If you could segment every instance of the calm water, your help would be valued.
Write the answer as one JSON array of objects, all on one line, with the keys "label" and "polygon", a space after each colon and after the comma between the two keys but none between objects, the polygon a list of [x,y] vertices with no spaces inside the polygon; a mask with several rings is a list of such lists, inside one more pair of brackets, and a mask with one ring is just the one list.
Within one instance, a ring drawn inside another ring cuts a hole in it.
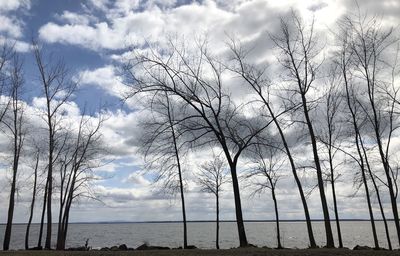
[{"label": "calm water", "polygon": [[[67,242],[67,247],[83,246],[86,239],[89,238],[89,246],[96,248],[115,245],[126,244],[130,247],[136,247],[146,242],[152,245],[175,247],[182,246],[182,225],[178,223],[119,223],[117,224],[70,224]],[[358,244],[363,245],[373,245],[369,222],[359,221],[347,221],[341,223],[344,246],[351,248]],[[274,247],[276,246],[275,229],[274,223],[266,222],[260,222],[258,223],[250,222],[245,224],[246,229],[249,242],[256,245]],[[193,244],[200,248],[213,248],[215,245],[215,223],[208,222],[204,223],[188,223],[188,236],[189,244]],[[284,247],[292,247],[303,248],[308,246],[308,241],[305,223],[301,222],[285,222],[280,224],[282,228],[281,235]],[[229,248],[238,246],[237,232],[235,223],[221,223],[220,230],[220,244],[221,248]],[[25,225],[19,224],[13,227],[13,232],[11,244],[11,248],[16,249],[24,248]],[[324,231],[322,222],[314,222],[313,226],[317,242],[320,246],[324,244]],[[378,235],[380,239],[380,246],[385,247],[387,246],[385,239],[383,223],[377,222]],[[37,242],[38,225],[34,224],[31,229],[31,246],[35,246]],[[389,222],[391,232],[392,244],[396,247],[398,247],[395,237],[395,228],[393,222]],[[4,231],[5,225],[0,225],[0,241],[3,241]],[[52,242],[56,241],[55,234]],[[331,227],[335,228],[334,222]]]}]

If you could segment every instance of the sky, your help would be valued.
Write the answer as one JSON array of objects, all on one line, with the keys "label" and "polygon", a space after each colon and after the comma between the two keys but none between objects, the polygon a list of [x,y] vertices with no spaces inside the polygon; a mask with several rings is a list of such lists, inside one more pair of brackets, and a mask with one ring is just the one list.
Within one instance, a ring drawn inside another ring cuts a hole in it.
[{"label": "sky", "polygon": [[[93,111],[100,105],[106,106],[108,117],[102,130],[109,152],[107,159],[110,163],[95,171],[104,178],[92,185],[102,202],[82,200],[75,205],[71,214],[71,221],[173,221],[181,219],[179,199],[159,192],[152,183],[152,177],[142,172],[143,161],[137,153],[136,136],[140,118],[143,114],[135,101],[121,102],[121,95],[130,90],[119,75],[119,68],[129,55],[129,49],[133,47],[144,49],[148,43],[162,44],[169,35],[178,35],[188,39],[207,34],[216,49],[223,48],[228,37],[232,35],[256,49],[251,55],[255,60],[269,58],[264,54],[272,47],[267,35],[277,30],[279,18],[293,8],[306,20],[315,17],[317,31],[329,34],[336,21],[347,12],[355,9],[355,0],[204,0],[194,1],[172,0],[66,0],[62,1],[44,0],[0,0],[0,42],[6,39],[16,41],[16,49],[24,57],[24,73],[30,90],[25,97],[26,103],[33,108],[40,103],[40,92],[37,72],[30,46],[32,39],[37,40],[48,53],[52,53],[55,58],[63,58],[73,77],[79,81],[79,92],[75,94],[69,108],[71,119],[81,115],[84,105]],[[189,220],[214,220],[214,200],[211,195],[200,192],[197,185],[190,181],[187,193],[187,215]],[[277,194],[282,219],[304,219],[297,192],[294,187],[294,182],[289,175],[280,181]],[[339,183],[339,209],[343,218],[364,218],[368,216],[363,195],[353,195],[351,183]],[[243,213],[245,219],[273,219],[272,203],[268,193],[254,197],[250,197],[250,192],[243,188]],[[385,23],[393,26],[400,24],[400,0],[364,0],[359,2],[362,10],[382,15]],[[30,186],[21,181],[14,222],[26,222],[29,205]],[[221,202],[221,219],[234,220],[233,194],[227,184]],[[7,207],[9,170],[3,168],[0,177],[0,209]],[[311,193],[309,201],[312,218],[322,218],[318,193]],[[0,210],[0,222],[6,221],[5,211]],[[238,94],[244,98],[246,92],[238,90]],[[29,179],[29,174],[20,174]],[[39,213],[33,219],[38,220]]]}]

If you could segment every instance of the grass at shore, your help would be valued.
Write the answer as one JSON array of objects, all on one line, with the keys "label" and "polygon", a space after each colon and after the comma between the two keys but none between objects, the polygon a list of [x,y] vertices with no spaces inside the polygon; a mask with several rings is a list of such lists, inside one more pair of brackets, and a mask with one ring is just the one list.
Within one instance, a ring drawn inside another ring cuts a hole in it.
[{"label": "grass at shore", "polygon": [[208,256],[221,255],[226,256],[230,255],[235,256],[312,256],[316,256],[320,255],[327,256],[332,256],[336,255],[343,256],[356,256],[375,255],[379,256],[387,255],[400,256],[400,251],[387,251],[381,250],[377,251],[373,250],[360,250],[338,249],[284,249],[280,250],[257,248],[240,248],[238,249],[214,250],[204,250],[200,249],[188,250],[151,250],[141,251],[137,250],[133,251],[86,251],[82,252],[72,251],[6,251],[8,252],[0,251],[0,256],[4,256],[8,255],[13,256],[106,256],[110,255],[121,256],[148,256],[152,255],[157,256]]}]

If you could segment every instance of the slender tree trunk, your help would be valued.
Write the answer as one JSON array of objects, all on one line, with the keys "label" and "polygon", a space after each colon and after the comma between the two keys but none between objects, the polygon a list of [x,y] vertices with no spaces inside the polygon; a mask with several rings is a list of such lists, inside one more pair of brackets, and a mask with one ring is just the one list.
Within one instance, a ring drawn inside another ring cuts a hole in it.
[{"label": "slender tree trunk", "polygon": [[39,161],[39,155],[36,160],[35,168],[34,173],[34,182],[33,186],[32,199],[30,209],[30,214],[29,219],[27,225],[25,237],[25,250],[28,250],[29,248],[29,241],[30,227],[32,222],[34,211],[35,202],[36,198],[37,180],[37,173]]},{"label": "slender tree trunk", "polygon": [[184,193],[183,182],[182,178],[181,171],[179,171],[180,193],[181,195],[182,215],[183,217],[183,222],[184,240],[184,249],[187,249],[188,245],[187,240],[187,222],[186,217],[185,202]]},{"label": "slender tree trunk", "polygon": [[322,175],[322,170],[320,164],[316,139],[314,132],[313,126],[311,120],[309,116],[308,109],[307,101],[303,92],[301,95],[304,114],[306,121],[311,141],[313,153],[314,161],[317,172],[318,187],[319,189],[324,218],[324,222],[326,234],[326,245],[329,249],[334,247],[334,243],[331,225],[330,221],[328,205],[327,204],[325,192],[324,187],[324,183]]},{"label": "slender tree trunk", "polygon": [[241,201],[240,196],[239,187],[236,169],[236,163],[230,163],[230,166],[232,181],[234,195],[235,205],[235,209],[237,224],[238,231],[239,237],[240,247],[244,247],[248,246],[248,244],[245,230],[243,217],[242,212]]},{"label": "slender tree trunk", "polygon": [[[13,138],[14,143],[13,168],[13,175],[11,187],[9,202],[8,214],[6,227],[3,246],[3,250],[9,250],[9,248],[11,237],[13,221],[13,216],[14,212],[15,202],[16,184],[20,153],[22,145],[21,138],[22,135],[20,127],[18,125],[18,108],[14,105],[18,103],[14,102],[18,99],[17,91],[15,91],[13,95],[13,104],[14,108],[13,111],[14,115],[13,126],[14,140]],[[18,90],[15,87],[14,90]]]},{"label": "slender tree trunk", "polygon": [[[53,150],[54,146],[52,133],[52,129],[50,128],[49,145],[49,152],[48,177],[47,175],[48,183],[47,204],[47,231],[46,235],[45,248],[47,249],[51,249],[52,224],[52,206],[53,178],[52,172],[53,166]],[[51,127],[51,123],[50,122],[50,127]]]},{"label": "slender tree trunk", "polygon": [[374,221],[374,217],[372,208],[370,198],[369,190],[365,173],[365,171],[366,170],[362,169],[362,177],[366,193],[368,207],[371,223],[372,231],[373,233],[374,245],[377,250],[379,247],[378,239],[377,236],[376,229]]},{"label": "slender tree trunk", "polygon": [[38,238],[38,242],[37,246],[38,248],[42,248],[42,239],[43,235],[44,221],[46,211],[47,199],[48,187],[48,183],[46,179],[46,183],[44,191],[44,197],[42,210],[40,226],[39,234]]},{"label": "slender tree trunk", "polygon": [[382,203],[378,186],[375,180],[375,178],[372,172],[372,170],[369,163],[367,153],[363,142],[361,141],[360,140],[361,147],[363,151],[365,158],[367,168],[369,175],[370,178],[373,184],[376,194],[383,222],[384,222],[385,232],[388,244],[389,251],[390,250],[392,250],[392,245],[391,243],[389,231],[386,218],[383,207]]},{"label": "slender tree trunk", "polygon": [[219,244],[219,194],[218,189],[217,187],[216,198],[216,249],[220,249]]},{"label": "slender tree trunk", "polygon": [[292,172],[294,178],[299,192],[302,204],[304,211],[306,222],[308,234],[310,245],[311,248],[315,248],[317,247],[314,236],[312,226],[311,220],[309,212],[307,203],[301,183],[300,179],[299,179],[294,161],[289,147],[284,134],[277,119],[274,116],[272,111],[268,104],[268,108],[271,115],[278,130],[285,149],[286,153],[288,157]]},{"label": "slender tree trunk", "polygon": [[168,120],[170,125],[172,138],[173,142],[174,150],[175,157],[177,162],[177,166],[179,179],[180,192],[182,209],[183,225],[184,244],[183,249],[187,249],[188,245],[187,240],[187,226],[186,213],[185,204],[184,189],[183,182],[182,171],[179,153],[176,137],[172,114],[171,112],[169,99],[167,93],[166,95]]},{"label": "slender tree trunk", "polygon": [[[343,244],[341,231],[339,217],[337,203],[336,194],[335,181],[333,163],[332,150],[333,149],[329,148],[329,153],[328,151],[329,157],[330,173],[332,194],[333,198],[334,209],[336,224],[338,236],[339,248],[343,248]],[[331,147],[331,144],[328,146]]]},{"label": "slender tree trunk", "polygon": [[276,197],[275,192],[275,188],[272,188],[271,190],[272,194],[273,202],[274,200],[274,205],[276,221],[277,237],[277,241],[278,249],[282,249],[283,248],[281,243],[280,234],[280,228],[279,217],[278,206]]},{"label": "slender tree trunk", "polygon": [[14,211],[15,198],[16,184],[16,171],[14,171],[13,176],[11,187],[9,202],[8,214],[6,227],[3,245],[3,250],[9,250],[9,246],[11,238],[12,227],[12,223]]}]

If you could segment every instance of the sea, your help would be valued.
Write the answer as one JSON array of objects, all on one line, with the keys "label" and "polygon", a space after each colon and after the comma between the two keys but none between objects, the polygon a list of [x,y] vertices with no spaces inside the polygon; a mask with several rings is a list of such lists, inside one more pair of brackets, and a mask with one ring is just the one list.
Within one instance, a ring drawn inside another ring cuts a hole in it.
[{"label": "sea", "polygon": [[[179,222],[170,222],[162,223],[70,223],[67,239],[67,247],[74,247],[83,246],[88,238],[88,245],[95,249],[117,245],[125,244],[129,247],[135,248],[143,244],[175,248],[183,245],[183,225]],[[341,221],[341,227],[344,247],[352,248],[357,245],[373,246],[370,222],[366,221]],[[258,246],[277,247],[276,227],[274,222],[263,222],[245,222],[245,226],[248,242]],[[187,226],[188,234],[188,244],[201,248],[215,248],[215,238],[216,222],[189,222]],[[309,246],[307,231],[305,222],[300,221],[286,222],[281,222],[281,242],[284,247],[295,248],[305,248]],[[221,222],[220,227],[220,248],[228,248],[239,247],[236,222]],[[11,249],[23,249],[25,236],[26,224],[14,224],[12,230]],[[317,244],[321,246],[325,245],[324,223],[320,221],[313,221],[314,234]],[[382,221],[376,222],[380,247],[388,247]],[[32,224],[30,235],[30,247],[37,246],[39,224]],[[393,248],[399,248],[395,232],[395,224],[389,220],[389,226]],[[0,225],[0,241],[3,241],[5,225]],[[56,240],[56,224],[53,228],[54,232],[52,239],[54,247]],[[336,224],[332,222],[336,245],[337,245]]]}]

